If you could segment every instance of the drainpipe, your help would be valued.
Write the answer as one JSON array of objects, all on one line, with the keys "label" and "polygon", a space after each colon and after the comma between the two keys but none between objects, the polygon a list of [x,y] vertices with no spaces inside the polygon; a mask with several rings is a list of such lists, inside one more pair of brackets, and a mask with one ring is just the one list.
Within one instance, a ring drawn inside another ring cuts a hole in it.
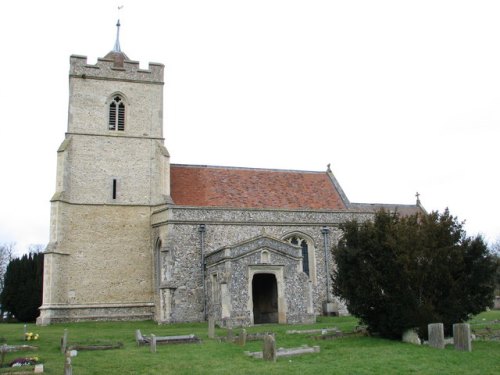
[{"label": "drainpipe", "polygon": [[324,252],[325,266],[326,286],[326,291],[327,303],[330,303],[329,282],[328,261],[328,235],[330,231],[327,227],[323,227],[321,231],[323,235],[324,243]]},{"label": "drainpipe", "polygon": [[206,322],[207,318],[207,308],[206,293],[205,270],[205,255],[204,257],[205,249],[204,238],[206,229],[205,224],[200,224],[198,230],[198,231],[200,235],[200,248],[201,256],[200,254],[201,262],[201,270],[203,290],[203,318]]}]

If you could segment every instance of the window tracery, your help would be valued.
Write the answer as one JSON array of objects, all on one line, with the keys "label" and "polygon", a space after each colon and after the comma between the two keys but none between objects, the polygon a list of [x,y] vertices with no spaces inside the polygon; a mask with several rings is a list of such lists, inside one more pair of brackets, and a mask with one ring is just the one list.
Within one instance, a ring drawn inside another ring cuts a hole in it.
[{"label": "window tracery", "polygon": [[114,131],[116,130],[121,131],[125,131],[125,104],[122,98],[118,95],[115,95],[109,106],[109,114],[108,129]]}]

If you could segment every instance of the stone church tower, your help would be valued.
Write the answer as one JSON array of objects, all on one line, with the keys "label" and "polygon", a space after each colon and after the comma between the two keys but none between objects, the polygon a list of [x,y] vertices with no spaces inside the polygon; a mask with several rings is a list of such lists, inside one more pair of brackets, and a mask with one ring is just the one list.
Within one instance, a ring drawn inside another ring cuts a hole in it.
[{"label": "stone church tower", "polygon": [[39,323],[43,324],[79,316],[114,319],[125,318],[150,318],[153,307],[153,293],[151,227],[151,215],[154,208],[169,202],[169,155],[163,144],[163,64],[150,63],[147,70],[140,69],[138,62],[132,61],[119,49],[119,22],[115,48],[94,65],[88,65],[86,57],[74,55],[70,57],[68,126],[65,138],[58,150],[56,190],[51,200],[50,242],[45,253],[44,292]]}]

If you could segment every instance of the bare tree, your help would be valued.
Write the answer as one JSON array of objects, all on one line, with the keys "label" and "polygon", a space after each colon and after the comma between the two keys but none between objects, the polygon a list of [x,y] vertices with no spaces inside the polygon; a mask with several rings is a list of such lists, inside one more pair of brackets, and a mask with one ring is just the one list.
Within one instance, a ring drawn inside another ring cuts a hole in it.
[{"label": "bare tree", "polygon": [[496,296],[500,296],[500,236],[494,243],[490,244],[490,250],[492,254],[496,257],[497,266],[495,291]]},{"label": "bare tree", "polygon": [[43,244],[30,244],[28,247],[28,252],[31,253],[39,253],[43,252],[43,251],[45,247]]},{"label": "bare tree", "polygon": [[13,256],[16,244],[13,242],[9,243],[0,243],[0,293],[3,289],[4,283],[4,278],[7,267]]}]

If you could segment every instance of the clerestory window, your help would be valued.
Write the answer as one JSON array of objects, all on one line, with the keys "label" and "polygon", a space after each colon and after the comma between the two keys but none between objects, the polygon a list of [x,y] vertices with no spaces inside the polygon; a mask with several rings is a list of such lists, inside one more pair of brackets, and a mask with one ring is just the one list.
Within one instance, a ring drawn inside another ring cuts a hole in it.
[{"label": "clerestory window", "polygon": [[109,106],[109,130],[113,130],[124,131],[125,127],[125,104],[120,96],[115,96],[111,102]]}]

